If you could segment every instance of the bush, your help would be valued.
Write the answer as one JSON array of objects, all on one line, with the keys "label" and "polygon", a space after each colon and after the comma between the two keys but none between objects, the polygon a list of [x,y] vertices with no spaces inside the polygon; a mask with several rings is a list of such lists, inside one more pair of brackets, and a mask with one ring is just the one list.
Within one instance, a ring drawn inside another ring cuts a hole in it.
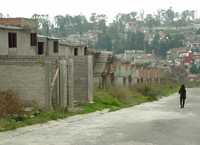
[{"label": "bush", "polygon": [[131,96],[133,95],[129,88],[123,87],[118,88],[120,87],[113,87],[108,90],[112,96],[116,98],[120,101],[124,103],[128,102]]},{"label": "bush", "polygon": [[135,90],[145,96],[149,96],[152,97],[157,96],[160,92],[158,88],[157,90],[157,87],[155,85],[153,86],[145,84],[139,84],[141,85],[137,85],[135,88]]},{"label": "bush", "polygon": [[23,106],[21,101],[17,95],[12,90],[8,90],[6,91],[0,91],[0,117],[5,117],[14,115],[17,116],[15,115],[20,115],[23,111]]},{"label": "bush", "polygon": [[108,91],[98,90],[95,94],[94,98],[94,102],[104,105],[109,106],[120,106],[121,104],[119,100],[115,97]]}]

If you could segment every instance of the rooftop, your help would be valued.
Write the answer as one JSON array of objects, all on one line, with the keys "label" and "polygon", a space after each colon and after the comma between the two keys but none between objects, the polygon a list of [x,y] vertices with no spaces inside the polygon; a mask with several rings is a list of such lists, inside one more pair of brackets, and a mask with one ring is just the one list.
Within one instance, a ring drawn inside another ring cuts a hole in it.
[{"label": "rooftop", "polygon": [[82,47],[86,46],[86,44],[78,42],[74,42],[62,39],[58,42],[62,45],[76,47]]},{"label": "rooftop", "polygon": [[23,28],[22,27],[12,26],[4,25],[0,25],[0,29],[5,29],[18,30],[22,30]]},{"label": "rooftop", "polygon": [[0,25],[8,26],[19,27],[26,29],[37,29],[37,24],[35,20],[26,18],[0,18]]},{"label": "rooftop", "polygon": [[61,38],[51,36],[39,35],[37,35],[37,37],[42,38],[48,38],[50,40],[59,40]]}]

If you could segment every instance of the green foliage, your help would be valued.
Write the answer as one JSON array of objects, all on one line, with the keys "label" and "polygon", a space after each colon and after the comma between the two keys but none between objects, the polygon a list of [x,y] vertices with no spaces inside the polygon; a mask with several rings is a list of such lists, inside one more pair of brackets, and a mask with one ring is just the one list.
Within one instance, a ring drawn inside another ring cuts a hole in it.
[{"label": "green foliage", "polygon": [[192,81],[188,81],[186,84],[187,87],[189,88],[200,87],[200,81],[199,80],[196,80]]},{"label": "green foliage", "polygon": [[61,111],[51,111],[49,112],[38,112],[37,114],[33,112],[32,114],[26,115],[10,116],[11,117],[0,118],[0,132],[3,131],[10,130],[25,126],[40,123],[44,123],[51,120],[55,120],[65,118],[65,117],[73,115],[74,113],[65,112]]},{"label": "green foliage", "polygon": [[112,50],[112,42],[110,37],[108,36],[110,35],[104,34],[99,34],[98,39],[98,41],[96,43],[96,48],[98,49],[102,49],[110,51]]},{"label": "green foliage", "polygon": [[119,87],[113,87],[107,90],[103,90],[101,89],[96,91],[94,98],[94,103],[92,104],[88,104],[83,106],[83,112],[93,112],[97,110],[101,110],[107,108],[111,109],[112,110],[116,110],[125,107],[127,107],[150,101],[154,101],[158,99],[163,96],[167,96],[173,92],[177,91],[178,89],[178,85],[172,84],[168,83],[170,84],[159,85],[161,84],[153,84],[149,85],[145,84],[141,84],[131,88],[122,87],[118,88]]},{"label": "green foliage", "polygon": [[200,30],[199,28],[196,32],[197,35],[200,35]]},{"label": "green foliage", "polygon": [[182,47],[183,45],[183,40],[185,39],[183,34],[175,33],[176,34],[171,34],[171,35],[166,32],[164,32],[168,34],[163,38],[161,39],[160,35],[157,33],[155,33],[155,35],[151,43],[147,46],[150,48],[146,50],[149,52],[151,51],[149,50],[154,50],[154,51],[157,56],[166,57],[166,55],[167,51],[171,49],[171,48],[175,48]]},{"label": "green foliage", "polygon": [[[72,34],[80,35],[82,38],[86,32],[93,32],[98,35],[98,39],[93,41],[88,41],[89,46],[104,50],[111,50],[115,53],[120,53],[126,50],[132,50],[134,49],[145,50],[148,52],[152,52],[152,50],[159,56],[165,57],[166,53],[169,49],[178,47],[183,46],[183,42],[184,38],[181,30],[180,29],[184,26],[190,26],[194,23],[199,21],[194,18],[194,11],[186,10],[182,12],[175,12],[171,6],[167,9],[163,10],[159,10],[154,14],[148,14],[144,15],[144,12],[140,12],[120,13],[116,15],[112,22],[107,23],[107,15],[103,14],[92,13],[89,20],[83,15],[78,15],[72,16],[68,14],[64,15],[59,15],[55,16],[53,21],[50,21],[49,15],[40,15],[36,14],[32,17],[38,21],[39,31],[40,34],[61,37],[67,37]],[[168,39],[160,39],[160,36],[156,33],[157,29],[165,31],[169,33]],[[170,30],[176,31],[174,36],[174,32],[169,32]],[[154,36],[152,42],[151,40],[152,36]],[[144,28],[145,32],[142,31]]]},{"label": "green foliage", "polygon": [[196,67],[198,66],[193,63],[190,69],[190,72],[194,74],[199,74],[200,72],[200,67]]}]

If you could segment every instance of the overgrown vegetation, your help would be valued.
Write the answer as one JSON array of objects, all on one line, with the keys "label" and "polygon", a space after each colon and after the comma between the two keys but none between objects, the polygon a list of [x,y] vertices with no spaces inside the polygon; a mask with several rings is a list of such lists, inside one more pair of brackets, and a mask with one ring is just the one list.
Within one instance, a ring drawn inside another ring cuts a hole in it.
[{"label": "overgrown vegetation", "polygon": [[200,81],[199,80],[196,80],[192,81],[188,81],[186,84],[187,87],[189,88],[200,87]]},{"label": "overgrown vegetation", "polygon": [[8,90],[6,91],[0,91],[0,117],[5,117],[15,114],[22,114],[23,110],[23,105],[21,101],[17,96],[12,90]]},{"label": "overgrown vegetation", "polygon": [[177,90],[178,86],[173,84],[163,85],[158,85],[154,84],[150,85],[146,85],[138,85],[134,87],[130,88],[119,87],[115,87],[104,90],[105,89],[99,89],[95,92],[94,99],[94,103],[90,104],[82,105],[77,111],[69,112],[70,111],[60,109],[55,111],[43,112],[36,108],[33,112],[27,114],[22,110],[23,106],[16,94],[11,91],[6,91],[0,92],[0,104],[1,110],[0,108],[1,113],[0,120],[0,132],[3,131],[10,130],[29,125],[40,123],[44,123],[50,120],[55,120],[65,118],[72,115],[93,112],[98,110],[102,110],[107,108],[111,111],[117,110],[121,108],[132,106],[146,102],[153,101],[158,99],[162,96],[166,96],[173,92]]},{"label": "overgrown vegetation", "polygon": [[109,89],[104,90],[102,89],[97,90],[94,97],[94,103],[92,104],[88,104],[84,106],[83,105],[84,112],[92,112],[97,110],[101,110],[107,108],[111,109],[109,110],[114,110],[139,104],[146,102],[158,100],[161,96],[167,96],[172,93],[178,90],[178,85],[173,84],[169,84],[161,85],[156,84],[148,85],[142,84],[131,88],[118,87],[114,87]]}]

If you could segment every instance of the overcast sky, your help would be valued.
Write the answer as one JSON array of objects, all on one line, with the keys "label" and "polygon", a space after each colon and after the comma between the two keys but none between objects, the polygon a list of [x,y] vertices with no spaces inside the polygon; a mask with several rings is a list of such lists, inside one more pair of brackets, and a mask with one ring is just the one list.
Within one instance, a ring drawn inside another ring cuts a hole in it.
[{"label": "overcast sky", "polygon": [[0,12],[4,14],[8,14],[13,17],[31,17],[34,13],[43,14],[48,14],[52,17],[56,15],[61,14],[63,15],[66,14],[74,15],[81,14],[88,16],[93,12],[99,13],[103,13],[105,14],[111,19],[118,13],[127,13],[132,11],[136,11],[145,10],[146,14],[148,12],[154,13],[157,9],[166,9],[172,6],[174,10],[179,11],[186,10],[184,9],[194,10],[198,11],[199,14],[200,10],[200,0],[1,0],[0,5]]}]

